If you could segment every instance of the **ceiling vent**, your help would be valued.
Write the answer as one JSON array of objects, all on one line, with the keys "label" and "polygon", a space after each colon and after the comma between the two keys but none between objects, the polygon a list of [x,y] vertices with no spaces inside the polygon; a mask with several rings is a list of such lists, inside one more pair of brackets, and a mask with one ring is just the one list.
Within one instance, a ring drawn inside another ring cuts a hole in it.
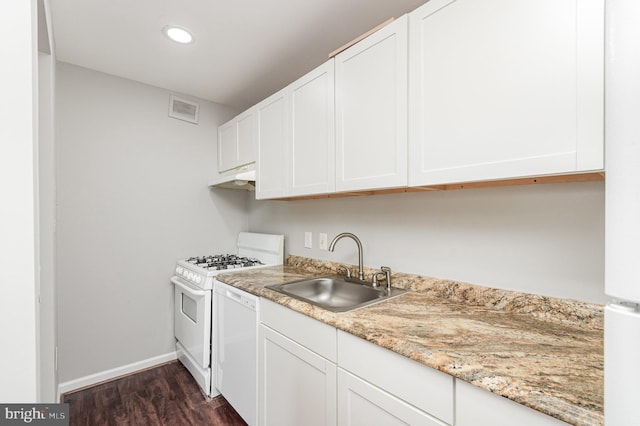
[{"label": "ceiling vent", "polygon": [[175,118],[181,120],[196,124],[198,124],[199,108],[199,104],[173,95],[170,96],[169,113],[169,117]]}]

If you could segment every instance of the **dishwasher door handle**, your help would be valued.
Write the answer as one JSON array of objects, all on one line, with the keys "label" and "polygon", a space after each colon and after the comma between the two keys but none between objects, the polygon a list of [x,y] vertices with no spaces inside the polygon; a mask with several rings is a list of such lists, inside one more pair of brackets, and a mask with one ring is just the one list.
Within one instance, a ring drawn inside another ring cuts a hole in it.
[{"label": "dishwasher door handle", "polygon": [[216,281],[215,286],[215,292],[220,295],[220,297],[228,299],[254,311],[258,310],[258,297],[241,289],[231,286],[223,282]]},{"label": "dishwasher door handle", "polygon": [[242,303],[242,295],[226,289],[225,293],[226,297],[227,297],[236,301],[240,303]]}]

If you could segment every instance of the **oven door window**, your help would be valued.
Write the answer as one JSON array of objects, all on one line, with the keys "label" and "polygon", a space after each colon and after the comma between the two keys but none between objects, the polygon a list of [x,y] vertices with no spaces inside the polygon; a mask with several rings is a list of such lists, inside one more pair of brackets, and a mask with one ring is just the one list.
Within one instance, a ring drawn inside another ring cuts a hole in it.
[{"label": "oven door window", "polygon": [[181,343],[193,360],[203,368],[207,368],[210,364],[211,354],[211,322],[212,294],[211,290],[200,290],[175,276],[172,280],[175,288],[174,317],[175,338]]},{"label": "oven door window", "polygon": [[182,313],[192,320],[196,324],[198,320],[197,315],[198,311],[197,302],[186,294],[181,292],[182,300]]}]

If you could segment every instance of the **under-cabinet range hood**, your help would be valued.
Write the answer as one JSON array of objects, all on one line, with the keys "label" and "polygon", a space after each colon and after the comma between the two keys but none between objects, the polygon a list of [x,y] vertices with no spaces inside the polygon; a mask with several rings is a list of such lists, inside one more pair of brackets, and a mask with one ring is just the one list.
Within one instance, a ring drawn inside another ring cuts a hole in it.
[{"label": "under-cabinet range hood", "polygon": [[250,191],[255,190],[255,180],[256,178],[255,163],[250,163],[252,164],[241,166],[236,168],[219,174],[208,183],[210,187],[233,189],[238,189]]}]

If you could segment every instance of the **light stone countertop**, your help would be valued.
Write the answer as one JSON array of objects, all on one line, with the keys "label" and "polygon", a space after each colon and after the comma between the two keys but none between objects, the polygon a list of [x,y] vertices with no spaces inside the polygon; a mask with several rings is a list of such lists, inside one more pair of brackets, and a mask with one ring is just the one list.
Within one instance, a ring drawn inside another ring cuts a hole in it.
[{"label": "light stone countertop", "polygon": [[[348,312],[334,313],[265,288],[266,285],[279,284],[316,276],[336,274],[338,264],[289,255],[285,265],[222,274],[217,277],[228,284],[268,299],[462,380],[574,425],[604,425],[603,366],[603,305],[553,298],[401,273],[392,273],[392,286],[411,290],[402,296]],[[365,268],[365,277],[370,277],[372,270]]]}]

